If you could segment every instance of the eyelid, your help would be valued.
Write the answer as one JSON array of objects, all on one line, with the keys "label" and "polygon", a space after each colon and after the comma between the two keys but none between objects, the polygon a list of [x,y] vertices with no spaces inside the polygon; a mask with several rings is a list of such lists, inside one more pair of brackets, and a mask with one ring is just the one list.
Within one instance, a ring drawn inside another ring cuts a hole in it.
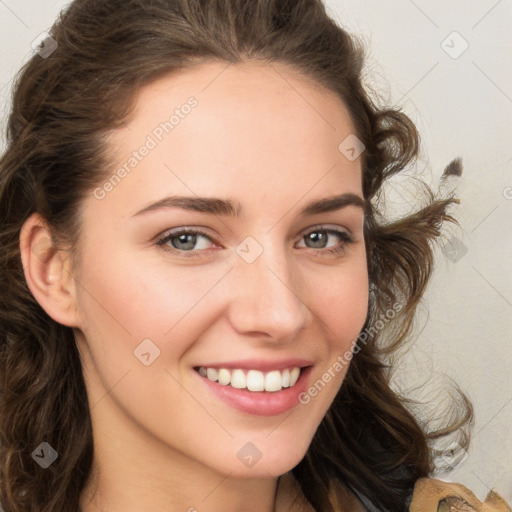
[{"label": "eyelid", "polygon": [[319,231],[329,231],[344,232],[349,235],[350,235],[351,237],[352,233],[348,228],[337,225],[321,224],[305,229],[307,230],[301,232],[304,233],[300,236],[302,237],[312,232]]}]

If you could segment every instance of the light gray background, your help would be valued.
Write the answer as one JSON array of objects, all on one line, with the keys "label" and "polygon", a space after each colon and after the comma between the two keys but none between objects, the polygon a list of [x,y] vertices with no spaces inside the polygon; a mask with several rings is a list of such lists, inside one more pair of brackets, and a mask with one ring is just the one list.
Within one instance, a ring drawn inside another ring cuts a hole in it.
[{"label": "light gray background", "polygon": [[[447,231],[447,240],[457,238],[467,249],[467,253],[452,254],[452,261],[444,251],[439,250],[436,271],[420,313],[419,338],[405,358],[396,377],[396,385],[401,389],[431,379],[418,396],[436,385],[447,385],[445,375],[452,376],[474,401],[476,417],[472,444],[465,463],[441,479],[460,482],[470,487],[482,500],[492,486],[512,501],[512,442],[509,430],[512,418],[512,380],[510,366],[512,359],[512,293],[510,259],[512,252],[511,222],[512,216],[512,149],[511,145],[512,81],[511,53],[512,45],[512,0],[494,0],[414,0],[378,1],[364,0],[327,0],[328,9],[340,23],[362,37],[369,47],[370,55],[367,65],[368,81],[390,101],[399,104],[416,123],[421,133],[422,151],[416,169],[424,171],[426,181],[435,187],[443,169],[455,156],[462,156],[464,165],[463,178],[458,181],[457,194],[463,203],[454,211],[462,227]],[[0,0],[0,54],[0,101],[3,127],[13,77],[20,66],[32,53],[30,43],[43,31],[49,28],[58,13],[68,2],[61,0]],[[415,203],[413,191],[400,180],[395,180],[389,191],[393,205],[399,209]],[[464,39],[469,46],[465,52],[453,59],[463,47]]]}]

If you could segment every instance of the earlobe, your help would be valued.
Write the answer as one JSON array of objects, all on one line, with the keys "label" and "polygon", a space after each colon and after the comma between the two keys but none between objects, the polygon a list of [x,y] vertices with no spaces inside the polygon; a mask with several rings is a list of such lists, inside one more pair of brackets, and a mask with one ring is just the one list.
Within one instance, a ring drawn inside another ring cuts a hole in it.
[{"label": "earlobe", "polygon": [[51,234],[46,222],[40,214],[34,212],[25,222],[20,233],[20,249],[23,268],[28,287],[36,300],[51,318],[64,325],[71,327],[78,327],[78,320],[76,305],[75,283],[70,265],[69,253],[59,250],[53,246]]}]

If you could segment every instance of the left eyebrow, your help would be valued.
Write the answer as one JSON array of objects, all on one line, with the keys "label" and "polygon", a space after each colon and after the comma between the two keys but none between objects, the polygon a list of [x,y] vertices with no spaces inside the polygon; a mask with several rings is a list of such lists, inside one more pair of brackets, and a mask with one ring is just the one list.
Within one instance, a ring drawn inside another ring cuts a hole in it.
[{"label": "left eyebrow", "polygon": [[[159,200],[143,208],[135,213],[132,217],[143,215],[150,212],[162,209],[171,208],[178,208],[186,210],[216,215],[236,217],[240,217],[242,213],[242,208],[240,203],[230,200],[208,197],[170,196]],[[342,209],[349,206],[356,206],[366,211],[369,203],[359,195],[351,193],[345,193],[340,195],[324,198],[308,203],[299,213],[300,216],[308,216]]]},{"label": "left eyebrow", "polygon": [[300,216],[305,216],[328,212],[338,210],[350,206],[355,206],[360,208],[366,213],[368,206],[368,201],[358,195],[351,193],[345,193],[343,194],[318,200],[307,204],[300,212]]}]

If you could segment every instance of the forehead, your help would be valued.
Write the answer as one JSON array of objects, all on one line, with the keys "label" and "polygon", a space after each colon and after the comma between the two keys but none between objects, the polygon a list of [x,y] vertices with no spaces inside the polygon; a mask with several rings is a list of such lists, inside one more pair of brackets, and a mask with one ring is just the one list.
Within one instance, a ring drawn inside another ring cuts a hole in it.
[{"label": "forehead", "polygon": [[[144,120],[146,108],[151,105],[164,107],[160,114],[165,114],[166,110],[173,106],[169,101],[184,99],[194,94],[205,107],[212,108],[216,103],[219,107],[230,106],[247,108],[252,105],[253,114],[262,113],[260,108],[272,106],[278,112],[286,109],[292,104],[297,110],[297,115],[305,116],[309,113],[312,121],[314,117],[321,119],[332,129],[336,129],[336,125],[339,120],[339,111],[343,110],[344,118],[349,114],[339,96],[299,70],[286,63],[278,62],[265,62],[256,60],[237,63],[228,63],[221,61],[208,61],[167,74],[141,88],[137,96],[134,113],[140,123]],[[242,105],[248,98],[252,99],[249,104]]]},{"label": "forehead", "polygon": [[[123,127],[111,133],[108,140],[113,156],[112,173],[124,165],[126,172],[121,184],[109,196],[112,201],[116,195],[121,207],[134,210],[136,206],[130,202],[163,196],[164,192],[222,196],[226,188],[236,189],[240,196],[264,198],[279,190],[284,201],[290,189],[290,199],[298,200],[297,193],[318,187],[333,193],[360,191],[360,160],[348,160],[340,151],[339,146],[354,130],[347,108],[338,96],[286,65],[279,63],[248,62],[240,64],[212,62],[165,76],[144,87],[137,96],[134,111]],[[134,153],[145,146],[152,148],[136,161]],[[127,165],[131,158],[133,166]]]}]

